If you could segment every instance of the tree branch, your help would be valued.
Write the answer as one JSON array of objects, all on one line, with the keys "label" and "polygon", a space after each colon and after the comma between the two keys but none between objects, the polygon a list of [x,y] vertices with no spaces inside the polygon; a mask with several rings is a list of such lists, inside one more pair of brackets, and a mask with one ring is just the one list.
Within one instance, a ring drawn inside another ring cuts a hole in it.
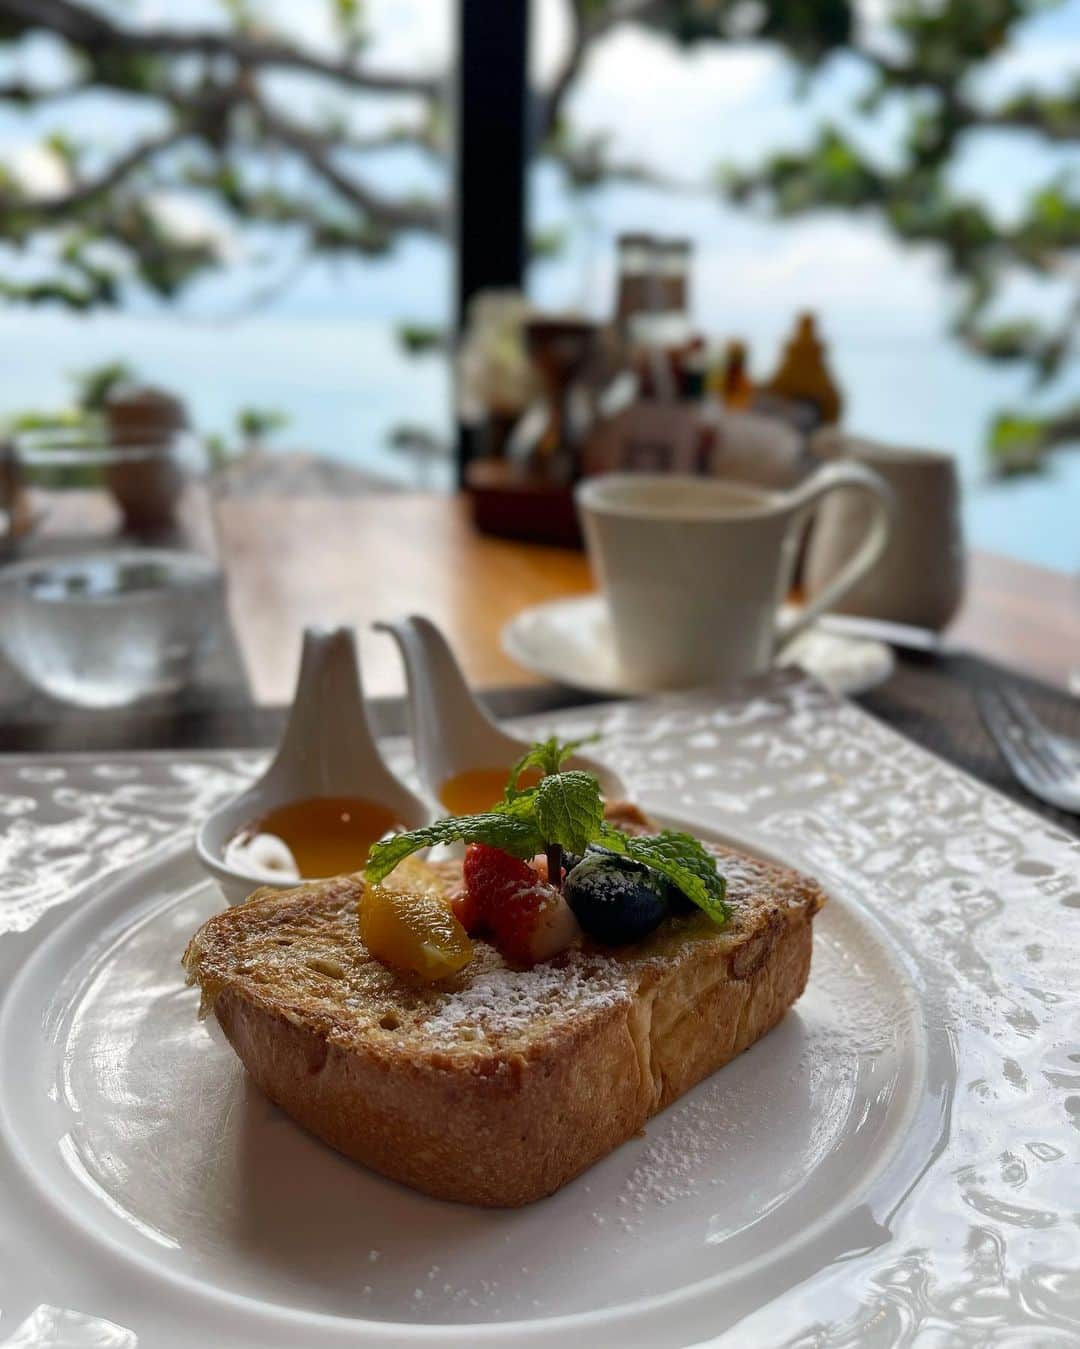
[{"label": "tree branch", "polygon": [[299,226],[306,232],[310,249],[326,253],[337,252],[372,255],[384,254],[393,236],[368,217],[352,220],[343,219],[341,215],[320,211],[309,193],[301,196],[285,194],[272,187],[247,185],[236,167],[222,160],[215,170],[193,171],[185,179],[189,186],[215,193],[223,207],[242,223],[256,221],[279,225]]},{"label": "tree branch", "polygon": [[190,133],[186,128],[174,127],[164,133],[139,141],[118,157],[100,175],[75,184],[68,192],[38,199],[0,194],[0,218],[7,212],[15,212],[24,217],[31,214],[41,220],[57,219],[116,187],[134,171],[149,160],[184,140]]},{"label": "tree branch", "polygon": [[365,154],[393,148],[412,147],[437,156],[443,153],[444,149],[433,132],[424,127],[399,126],[364,135],[352,135],[327,131],[324,136],[325,143],[329,146]]},{"label": "tree branch", "polygon": [[591,46],[613,28],[623,23],[645,20],[662,12],[664,5],[663,0],[613,0],[590,20],[586,18],[586,0],[571,0],[572,35],[567,57],[557,73],[547,94],[541,101],[538,122],[538,133],[541,140],[547,139],[555,128],[567,93],[579,74]]},{"label": "tree branch", "polygon": [[1080,84],[1064,95],[1043,95],[1033,91],[1021,93],[999,108],[984,108],[960,96],[958,78],[943,78],[916,64],[901,64],[874,53],[861,50],[860,54],[877,73],[884,88],[900,88],[935,92],[949,107],[952,135],[968,129],[1017,129],[1034,131],[1048,140],[1070,142],[1080,138]]},{"label": "tree branch", "polygon": [[1003,109],[974,114],[970,123],[980,128],[997,129],[1015,129],[1033,131],[1049,141],[1074,142],[1080,139],[1080,108],[1065,110],[1056,118],[1048,108],[1042,107],[1035,101],[1024,101]]},{"label": "tree branch", "polygon": [[1080,442],[1080,406],[1048,419],[1043,431],[1043,443],[1046,448],[1051,448],[1068,443]]},{"label": "tree branch", "polygon": [[445,226],[444,212],[438,205],[421,201],[397,201],[387,198],[344,173],[334,162],[327,142],[317,134],[290,121],[271,111],[264,104],[258,106],[258,117],[267,136],[299,154],[333,189],[338,195],[387,228],[413,230],[432,233],[443,233]]},{"label": "tree branch", "polygon": [[0,16],[5,16],[24,31],[44,29],[57,34],[93,58],[108,54],[143,54],[153,56],[186,55],[229,58],[244,67],[276,67],[315,74],[355,88],[391,94],[411,94],[432,100],[440,94],[443,83],[440,78],[394,71],[364,69],[351,60],[325,58],[285,41],[223,30],[150,27],[135,29],[116,24],[100,13],[72,0],[0,0]]},{"label": "tree branch", "polygon": [[80,80],[68,84],[53,86],[37,86],[23,80],[13,79],[5,82],[0,82],[0,102],[6,102],[37,106],[47,102],[55,102],[79,96],[93,87],[93,80]]}]

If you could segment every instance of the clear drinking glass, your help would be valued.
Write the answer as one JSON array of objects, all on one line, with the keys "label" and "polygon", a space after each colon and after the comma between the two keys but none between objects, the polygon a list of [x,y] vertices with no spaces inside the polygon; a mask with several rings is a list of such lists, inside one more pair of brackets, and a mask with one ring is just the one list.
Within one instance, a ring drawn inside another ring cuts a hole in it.
[{"label": "clear drinking glass", "polygon": [[195,680],[201,664],[217,643],[224,622],[223,579],[219,561],[206,454],[198,438],[181,426],[145,439],[128,431],[121,442],[83,427],[77,433],[49,431],[21,437],[15,444],[16,467],[24,500],[23,531],[9,543],[16,558],[0,569],[0,652],[29,684],[57,699],[84,707],[121,707],[149,697],[174,693]]}]

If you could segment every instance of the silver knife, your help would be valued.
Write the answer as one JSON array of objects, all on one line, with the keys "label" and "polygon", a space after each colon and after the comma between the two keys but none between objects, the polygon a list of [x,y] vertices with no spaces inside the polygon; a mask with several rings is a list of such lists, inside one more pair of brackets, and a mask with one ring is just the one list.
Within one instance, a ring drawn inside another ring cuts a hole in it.
[{"label": "silver knife", "polygon": [[816,622],[823,630],[837,635],[881,641],[891,646],[910,650],[940,654],[948,648],[942,634],[927,628],[880,619],[853,615],[828,613],[821,616]]}]

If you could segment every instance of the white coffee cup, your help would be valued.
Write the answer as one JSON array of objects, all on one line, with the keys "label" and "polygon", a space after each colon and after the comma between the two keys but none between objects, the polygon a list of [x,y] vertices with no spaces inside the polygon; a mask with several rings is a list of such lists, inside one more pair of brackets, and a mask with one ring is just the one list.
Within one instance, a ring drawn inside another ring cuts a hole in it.
[{"label": "white coffee cup", "polygon": [[[791,492],[779,493],[731,480],[637,473],[601,475],[581,481],[575,492],[591,563],[608,603],[617,656],[622,670],[637,686],[658,689],[690,687],[747,676],[770,668],[780,648],[855,585],[883,552],[889,533],[892,499],[888,485],[864,466],[846,462],[827,465]],[[802,611],[781,618],[780,609],[790,589],[801,524],[821,499],[833,491],[853,489],[870,496],[875,508],[864,536],[829,584]]]}]

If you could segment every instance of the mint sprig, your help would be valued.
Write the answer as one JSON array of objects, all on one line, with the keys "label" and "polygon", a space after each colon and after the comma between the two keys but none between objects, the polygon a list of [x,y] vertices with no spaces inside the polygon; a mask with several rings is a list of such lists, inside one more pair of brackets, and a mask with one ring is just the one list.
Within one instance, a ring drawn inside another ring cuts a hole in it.
[{"label": "mint sprig", "polygon": [[419,850],[440,844],[459,841],[485,843],[523,859],[528,859],[544,849],[544,841],[532,821],[503,813],[488,812],[470,816],[448,817],[417,829],[393,835],[371,846],[364,876],[369,883],[378,884],[404,859]]},{"label": "mint sprig", "polygon": [[526,795],[536,789],[530,788],[520,792],[517,785],[523,772],[532,767],[538,768],[544,776],[559,774],[563,765],[580,747],[597,739],[597,734],[575,740],[560,743],[554,736],[534,744],[511,768],[508,782],[505,792],[505,799],[509,801],[520,795]]},{"label": "mint sprig", "polygon": [[598,781],[594,775],[580,771],[567,771],[545,776],[536,789],[533,805],[537,827],[547,843],[556,843],[570,852],[579,853],[598,837],[603,821],[603,806]]},{"label": "mint sprig", "polygon": [[717,870],[716,861],[698,840],[689,834],[666,830],[655,836],[627,836],[605,821],[598,840],[603,846],[640,862],[666,877],[689,899],[719,925],[726,923],[732,914],[726,900],[726,880]]},{"label": "mint sprig", "polygon": [[[458,841],[483,843],[524,859],[546,851],[553,881],[560,876],[562,851],[581,854],[592,842],[629,857],[664,876],[720,926],[730,918],[724,878],[717,872],[715,861],[699,841],[688,834],[666,830],[655,836],[627,836],[605,819],[599,783],[594,775],[579,770],[559,771],[583,740],[561,744],[553,738],[535,745],[513,767],[504,800],[485,813],[447,818],[421,828],[393,836],[372,846],[364,875],[371,884],[381,882],[406,856],[433,845]],[[519,790],[516,785],[524,769],[536,766],[544,774],[538,786]]]}]

